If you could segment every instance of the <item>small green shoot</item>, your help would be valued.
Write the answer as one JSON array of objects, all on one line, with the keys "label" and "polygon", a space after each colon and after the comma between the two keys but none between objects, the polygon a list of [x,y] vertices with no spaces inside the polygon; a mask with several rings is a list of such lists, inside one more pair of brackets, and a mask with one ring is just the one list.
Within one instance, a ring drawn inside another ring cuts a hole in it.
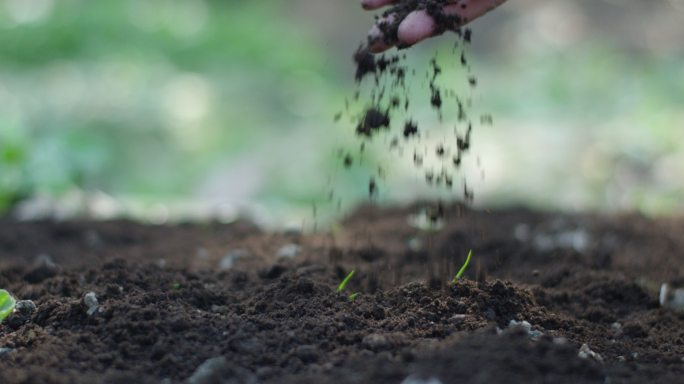
[{"label": "small green shoot", "polygon": [[356,301],[354,300],[358,297],[360,293],[359,292],[355,292],[357,293],[354,293],[348,296],[349,301]]},{"label": "small green shoot", "polygon": [[9,292],[3,289],[0,289],[0,324],[13,312],[15,307],[16,301]]},{"label": "small green shoot", "polygon": [[465,272],[470,262],[472,255],[472,248],[468,253],[467,257],[465,262],[454,277],[451,284],[455,284],[462,276]]},{"label": "small green shoot", "polygon": [[352,270],[344,279],[338,286],[336,291],[338,292],[336,293],[342,293],[345,289],[347,284],[355,273],[355,270]]},{"label": "small green shoot", "polygon": [[182,286],[180,283],[176,282],[172,284],[171,287],[174,290],[179,290],[183,287]]}]

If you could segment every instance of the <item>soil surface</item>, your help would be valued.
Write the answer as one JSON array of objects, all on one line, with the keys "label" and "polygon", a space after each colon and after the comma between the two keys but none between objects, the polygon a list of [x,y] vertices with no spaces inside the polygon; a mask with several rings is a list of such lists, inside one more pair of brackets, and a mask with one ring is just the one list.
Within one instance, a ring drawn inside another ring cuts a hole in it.
[{"label": "soil surface", "polygon": [[[606,216],[537,213],[522,209],[489,212],[471,211],[459,206],[444,207],[444,221],[430,225],[431,231],[421,230],[418,206],[388,209],[363,207],[330,233],[306,235],[295,232],[265,233],[248,223],[160,226],[145,226],[129,222],[54,222],[20,223],[0,220],[0,285],[22,300],[33,300],[37,308],[28,318],[13,317],[0,326],[0,383],[464,383],[679,383],[684,374],[684,315],[658,306],[659,284],[684,277],[684,220],[667,219],[653,220],[636,215]],[[454,284],[448,284],[471,248],[474,256],[464,276]],[[338,285],[351,270],[356,271],[343,293],[335,292]]]}]

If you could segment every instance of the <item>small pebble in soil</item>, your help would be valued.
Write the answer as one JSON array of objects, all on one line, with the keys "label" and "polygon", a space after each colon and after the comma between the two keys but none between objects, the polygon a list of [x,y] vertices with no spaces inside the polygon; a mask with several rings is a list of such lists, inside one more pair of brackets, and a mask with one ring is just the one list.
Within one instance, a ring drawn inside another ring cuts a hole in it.
[{"label": "small pebble in soil", "polygon": [[256,375],[247,369],[237,366],[230,362],[223,356],[218,357],[213,357],[207,360],[199,366],[191,376],[185,381],[189,384],[202,384],[225,383],[241,383],[250,384],[258,382]]},{"label": "small pebble in soil", "polygon": [[445,221],[442,217],[438,217],[434,216],[427,210],[423,210],[416,214],[408,216],[408,224],[412,227],[419,230],[429,232],[438,231],[442,229],[445,225]]},{"label": "small pebble in soil", "polygon": [[16,302],[14,310],[7,320],[7,325],[11,328],[16,329],[26,323],[30,320],[32,315],[36,311],[36,306],[34,302],[30,300],[21,300]]},{"label": "small pebble in soil", "polygon": [[377,333],[373,333],[364,337],[362,341],[363,345],[368,348],[375,351],[386,348],[390,345],[389,341],[386,336]]},{"label": "small pebble in soil", "polygon": [[84,303],[87,309],[86,313],[90,316],[94,315],[99,309],[99,303],[97,297],[95,293],[91,291],[85,294],[83,299],[83,303]]},{"label": "small pebble in soil", "polygon": [[674,287],[667,283],[661,285],[659,296],[659,302],[662,307],[671,309],[677,311],[684,311],[684,289]]},{"label": "small pebble in soil", "polygon": [[588,359],[590,358],[602,363],[603,359],[601,355],[597,353],[590,349],[590,347],[586,344],[582,344],[582,345],[578,353],[578,356],[583,359]]},{"label": "small pebble in soil", "polygon": [[423,250],[423,244],[421,239],[417,237],[413,237],[408,240],[407,244],[409,249],[413,252],[418,252]]},{"label": "small pebble in soil", "polygon": [[15,349],[3,347],[1,348],[0,349],[0,358],[1,358],[10,353]]},{"label": "small pebble in soil", "polygon": [[400,383],[403,384],[442,384],[441,380],[435,377],[425,378],[415,375],[411,375],[407,377]]},{"label": "small pebble in soil", "polygon": [[203,362],[187,380],[187,384],[200,384],[209,383],[213,382],[213,380],[218,378],[219,371],[223,370],[226,365],[227,365],[227,361],[225,357],[221,356],[222,357],[217,357],[211,358]]},{"label": "small pebble in soil", "polygon": [[292,259],[296,257],[300,251],[301,247],[299,245],[292,243],[282,246],[277,252],[277,257],[282,258]]},{"label": "small pebble in soil", "polygon": [[226,271],[232,269],[234,265],[237,260],[248,256],[247,251],[239,249],[237,250],[233,250],[227,253],[219,262],[218,266],[220,270]]},{"label": "small pebble in soil", "polygon": [[15,313],[25,317],[27,318],[31,316],[36,309],[37,308],[35,304],[32,300],[19,300],[15,305]]},{"label": "small pebble in soil", "polygon": [[511,320],[508,326],[509,328],[514,327],[520,327],[524,329],[528,334],[530,338],[534,340],[538,340],[543,334],[541,331],[532,329],[532,325],[528,322],[524,320],[523,321],[519,321]]}]

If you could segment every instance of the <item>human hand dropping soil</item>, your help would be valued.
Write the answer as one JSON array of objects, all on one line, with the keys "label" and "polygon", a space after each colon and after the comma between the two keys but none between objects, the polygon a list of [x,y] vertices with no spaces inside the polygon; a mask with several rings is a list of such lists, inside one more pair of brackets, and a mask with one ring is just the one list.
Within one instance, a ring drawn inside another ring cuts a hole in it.
[{"label": "human hand dropping soil", "polygon": [[379,53],[396,46],[400,48],[409,47],[430,37],[439,35],[449,30],[457,30],[464,25],[494,9],[507,0],[361,0],[362,7],[367,10],[373,10],[392,5],[389,9],[379,16],[368,34],[368,50],[373,53]]}]

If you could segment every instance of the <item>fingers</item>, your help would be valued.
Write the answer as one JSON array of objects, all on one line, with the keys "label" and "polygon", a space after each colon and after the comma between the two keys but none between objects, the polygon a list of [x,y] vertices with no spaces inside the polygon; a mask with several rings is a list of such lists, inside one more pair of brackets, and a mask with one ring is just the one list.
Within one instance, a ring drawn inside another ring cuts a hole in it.
[{"label": "fingers", "polygon": [[361,0],[361,4],[364,9],[369,10],[373,10],[391,4],[395,2],[395,0]]},{"label": "fingers", "polygon": [[379,53],[389,49],[395,45],[386,41],[385,37],[380,27],[381,24],[392,24],[394,21],[396,16],[393,14],[378,19],[374,25],[373,25],[368,34],[368,48],[371,53]]},{"label": "fingers", "polygon": [[378,20],[373,26],[368,34],[368,47],[370,52],[375,53],[379,53],[389,49],[395,45],[406,46],[410,46],[435,35],[437,28],[435,21],[425,10],[410,12],[399,25],[397,32],[398,41],[393,43],[387,42],[378,24],[385,22],[391,24],[394,20],[395,15],[393,14]]},{"label": "fingers", "polygon": [[397,33],[400,45],[410,46],[415,44],[434,35],[436,30],[436,24],[433,18],[424,10],[420,10],[409,13],[406,17],[400,24]]},{"label": "fingers", "polygon": [[[424,10],[411,12],[401,23],[398,29],[398,33],[399,45],[411,46],[437,34],[438,27],[434,19]],[[462,0],[446,6],[443,9],[444,15],[457,16],[461,19],[461,25],[466,24],[490,11],[505,2],[507,0]]]},{"label": "fingers", "polygon": [[[405,47],[414,45],[443,31],[437,24],[433,18],[428,14],[426,10],[417,10],[408,14],[400,24],[397,31],[397,35],[398,41],[394,44],[388,43],[384,37],[381,30],[378,26],[382,23],[392,23],[394,19],[395,15],[390,15],[387,17],[379,19],[369,32],[369,50],[374,53],[378,53],[389,49],[395,45]],[[444,7],[443,10],[445,15],[458,16],[461,21],[461,25],[469,22],[483,15],[506,1],[507,0],[460,0]],[[393,0],[362,0],[363,7],[367,9],[373,9],[387,5],[396,2]]]}]

